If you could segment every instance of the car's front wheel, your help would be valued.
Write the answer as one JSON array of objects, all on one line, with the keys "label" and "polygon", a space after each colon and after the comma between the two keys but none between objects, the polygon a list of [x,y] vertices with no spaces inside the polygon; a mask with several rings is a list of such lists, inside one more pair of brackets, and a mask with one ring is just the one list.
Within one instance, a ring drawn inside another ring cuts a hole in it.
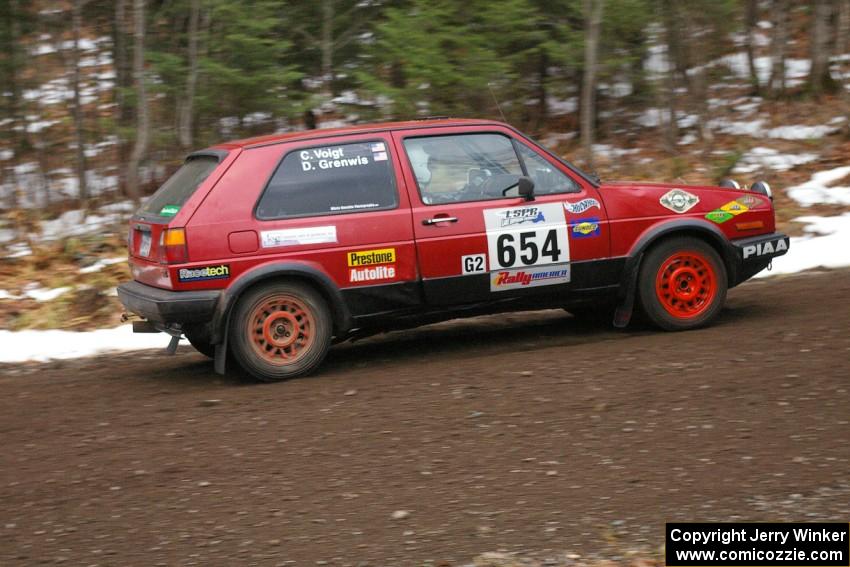
[{"label": "car's front wheel", "polygon": [[269,382],[284,380],[309,373],[319,366],[326,354],[331,342],[332,324],[329,310],[325,301],[314,289],[296,282],[272,282],[250,289],[238,302],[231,318],[230,341],[236,359],[245,370],[259,380]]},{"label": "car's front wheel", "polygon": [[652,248],[643,261],[638,281],[640,304],[649,320],[664,329],[674,331],[691,329],[707,325],[718,316],[725,301],[727,289],[727,276],[725,267],[718,253],[705,241],[691,237],[676,237],[664,241]]}]

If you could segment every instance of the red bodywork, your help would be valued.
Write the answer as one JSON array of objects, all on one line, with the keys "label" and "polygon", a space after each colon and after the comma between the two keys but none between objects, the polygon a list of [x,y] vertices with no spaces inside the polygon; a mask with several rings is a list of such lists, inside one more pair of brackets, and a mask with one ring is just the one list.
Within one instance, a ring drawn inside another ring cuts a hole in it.
[{"label": "red bodywork", "polygon": [[[406,300],[408,309],[430,310],[439,305],[496,301],[506,297],[480,285],[464,289],[463,256],[488,254],[488,241],[484,215],[486,210],[531,205],[562,209],[565,203],[596,200],[591,216],[599,223],[589,239],[577,233],[569,235],[569,261],[574,270],[573,288],[604,288],[614,293],[622,289],[628,264],[655,235],[687,220],[685,231],[703,230],[714,238],[722,236],[725,258],[730,256],[734,241],[775,232],[773,204],[767,197],[750,192],[752,207],[720,225],[705,218],[705,214],[738,199],[743,191],[718,187],[647,183],[598,183],[557,159],[511,127],[497,122],[473,120],[437,120],[380,124],[339,129],[290,133],[225,143],[211,148],[225,155],[218,166],[171,219],[150,220],[138,216],[130,222],[130,263],[134,279],[147,286],[177,292],[193,290],[231,290],[267,268],[272,271],[283,262],[317,275],[341,292],[382,285],[408,284],[416,297]],[[575,182],[578,192],[540,195],[531,203],[520,197],[430,205],[424,203],[402,141],[407,137],[463,133],[500,133],[529,148]],[[253,212],[273,172],[289,152],[318,145],[368,141],[386,144],[395,175],[399,203],[395,209],[276,220],[258,220]],[[347,259],[350,252],[395,249],[394,276],[383,281],[353,281]],[[261,247],[261,234],[268,231],[335,226],[337,241],[270,248]],[[163,229],[185,228],[187,263],[166,263],[158,253]],[[229,277],[181,283],[177,275],[180,270],[221,264],[229,266]],[[676,187],[698,197],[700,202],[682,214],[661,205],[660,198]],[[344,294],[344,310],[369,316],[382,310],[357,304],[361,296]],[[140,255],[142,233],[150,230],[152,249],[146,258]],[[589,216],[588,212],[575,214],[564,210],[566,224]],[[730,286],[753,274],[733,275],[736,266],[730,266]],[[456,222],[425,223],[443,217],[457,218]],[[476,277],[497,277],[491,266],[490,275]]]}]

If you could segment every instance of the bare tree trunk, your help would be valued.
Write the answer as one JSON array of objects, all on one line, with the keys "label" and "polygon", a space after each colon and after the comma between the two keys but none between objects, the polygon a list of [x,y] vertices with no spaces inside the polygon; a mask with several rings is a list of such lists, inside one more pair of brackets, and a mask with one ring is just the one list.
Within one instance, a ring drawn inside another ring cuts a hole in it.
[{"label": "bare tree trunk", "polygon": [[815,98],[819,98],[825,90],[834,90],[834,85],[830,75],[829,66],[829,59],[830,55],[829,48],[830,38],[829,27],[832,8],[830,0],[815,0],[813,9],[810,42],[812,64],[808,81],[809,90]]},{"label": "bare tree trunk", "polygon": [[[835,50],[837,54],[848,54],[850,51],[850,0],[838,0],[838,17],[836,29],[836,33]],[[838,84],[844,104],[845,115],[850,117],[850,91],[848,91],[848,85],[842,79]],[[847,69],[850,68],[850,62],[842,60],[840,68],[844,71],[843,77],[846,76]],[[844,123],[844,135],[850,140],[850,121]]]},{"label": "bare tree trunk", "polygon": [[334,42],[333,34],[334,14],[334,0],[322,0],[322,17],[321,38],[320,42],[321,52],[322,94],[329,99],[332,98],[332,85],[334,77],[333,66]]},{"label": "bare tree trunk", "polygon": [[755,59],[753,41],[753,30],[756,25],[758,17],[758,0],[746,0],[745,11],[745,46],[748,62],[750,79],[753,89],[753,94],[758,94],[760,90],[760,84],[757,69],[755,63]]},{"label": "bare tree trunk", "polygon": [[87,0],[74,0],[72,15],[72,29],[74,46],[72,63],[73,107],[74,137],[76,146],[75,155],[75,167],[78,186],[78,192],[81,208],[85,211],[88,207],[89,194],[86,179],[86,166],[83,125],[83,112],[80,93],[80,61],[81,57],[80,40],[80,35],[82,24],[82,9]]},{"label": "bare tree trunk", "polygon": [[773,0],[772,10],[773,30],[771,42],[771,52],[772,66],[769,84],[770,93],[774,98],[786,96],[786,56],[788,18],[788,0]]},{"label": "bare tree trunk", "polygon": [[134,45],[133,56],[133,74],[136,85],[137,103],[136,140],[129,160],[127,172],[127,188],[128,196],[138,202],[140,197],[139,178],[139,166],[147,151],[149,131],[149,120],[144,63],[145,7],[145,0],[133,0],[133,16],[134,26],[133,41]]},{"label": "bare tree trunk", "polygon": [[677,33],[675,13],[671,0],[665,0],[660,7],[664,18],[665,36],[667,48],[667,67],[664,77],[664,93],[666,100],[667,118],[664,122],[665,130],[665,144],[669,153],[675,154],[679,136],[677,119],[676,74],[676,62],[682,58],[679,52],[679,42]]},{"label": "bare tree trunk", "polygon": [[588,167],[593,167],[594,124],[596,113],[595,109],[596,69],[598,62],[598,49],[604,0],[585,0],[585,15],[587,19],[585,40],[584,75],[582,84],[581,103],[581,137]]},{"label": "bare tree trunk", "polygon": [[198,73],[198,31],[200,15],[200,0],[191,0],[188,35],[188,60],[189,70],[186,83],[185,97],[180,107],[178,123],[178,141],[184,149],[189,149],[192,145],[192,136],[195,93]]},{"label": "bare tree trunk", "polygon": [[[113,24],[113,44],[114,48],[113,58],[116,77],[114,92],[115,104],[114,120],[119,127],[125,125],[129,119],[129,109],[126,101],[125,90],[129,84],[126,25],[126,0],[115,0],[115,8]],[[118,138],[117,151],[119,163],[124,164],[128,159],[126,142],[124,136],[120,134],[120,128],[115,128],[116,134]],[[127,195],[126,178],[126,171],[123,167],[118,169],[118,190]]]}]

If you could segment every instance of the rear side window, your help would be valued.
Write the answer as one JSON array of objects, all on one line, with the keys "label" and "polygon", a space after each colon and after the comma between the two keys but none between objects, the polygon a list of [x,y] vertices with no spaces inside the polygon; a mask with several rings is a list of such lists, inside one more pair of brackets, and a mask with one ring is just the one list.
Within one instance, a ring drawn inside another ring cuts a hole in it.
[{"label": "rear side window", "polygon": [[395,182],[387,146],[383,141],[331,145],[299,149],[288,153],[278,167],[261,197],[256,210],[257,219],[264,220],[382,210],[395,208],[398,203]]},{"label": "rear side window", "polygon": [[219,163],[217,158],[213,156],[195,156],[188,159],[150,198],[139,211],[140,214],[148,216],[173,217],[204,180],[209,176]]}]

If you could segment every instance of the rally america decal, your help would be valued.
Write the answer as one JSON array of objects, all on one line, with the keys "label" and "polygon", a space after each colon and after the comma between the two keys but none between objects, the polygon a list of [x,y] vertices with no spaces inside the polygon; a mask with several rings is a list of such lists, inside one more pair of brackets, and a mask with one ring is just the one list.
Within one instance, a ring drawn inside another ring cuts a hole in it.
[{"label": "rally america decal", "polygon": [[663,195],[659,200],[660,204],[666,208],[680,214],[685,213],[699,203],[699,197],[681,189],[676,188]]},{"label": "rally america decal", "polygon": [[600,203],[594,198],[587,198],[574,203],[566,202],[563,205],[565,210],[573,214],[580,214],[592,208],[601,209]]},{"label": "rally america decal", "polygon": [[488,245],[487,258],[492,291],[496,291],[569,282],[570,273],[568,264],[570,260],[569,240],[567,236],[568,228],[562,203],[548,203],[506,208],[483,210]]},{"label": "rally america decal", "polygon": [[178,280],[181,282],[189,282],[210,280],[219,279],[226,279],[230,277],[230,266],[225,264],[201,267],[195,268],[181,268],[178,272]]},{"label": "rally america decal", "polygon": [[570,265],[551,266],[495,272],[491,274],[491,291],[495,292],[564,283],[570,283]]},{"label": "rally america decal", "polygon": [[347,253],[347,263],[349,270],[349,282],[354,283],[369,283],[377,281],[395,280],[397,275],[396,260],[396,252],[395,248],[380,249],[360,251],[352,251]]}]

